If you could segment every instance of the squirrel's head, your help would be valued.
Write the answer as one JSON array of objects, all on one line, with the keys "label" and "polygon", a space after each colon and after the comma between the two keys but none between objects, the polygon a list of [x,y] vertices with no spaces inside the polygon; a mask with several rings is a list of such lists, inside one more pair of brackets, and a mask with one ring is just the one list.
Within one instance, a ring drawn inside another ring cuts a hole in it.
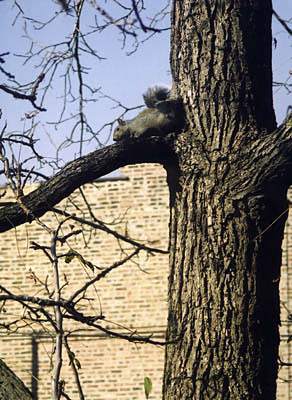
[{"label": "squirrel's head", "polygon": [[113,140],[116,141],[118,141],[127,137],[131,134],[130,133],[128,125],[125,121],[119,118],[117,119],[119,125],[115,128],[113,136]]}]

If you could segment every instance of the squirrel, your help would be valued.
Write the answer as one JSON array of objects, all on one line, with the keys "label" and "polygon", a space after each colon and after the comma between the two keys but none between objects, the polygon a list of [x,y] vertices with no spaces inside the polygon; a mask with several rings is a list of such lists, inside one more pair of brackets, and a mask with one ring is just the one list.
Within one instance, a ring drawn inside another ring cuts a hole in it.
[{"label": "squirrel", "polygon": [[130,138],[135,138],[165,135],[172,132],[176,132],[182,128],[183,124],[183,111],[181,99],[173,95],[170,89],[164,86],[155,86],[148,89],[143,95],[144,101],[147,108],[141,112],[133,119],[124,121],[122,119],[118,119],[119,124],[114,131],[113,140],[118,141]]}]

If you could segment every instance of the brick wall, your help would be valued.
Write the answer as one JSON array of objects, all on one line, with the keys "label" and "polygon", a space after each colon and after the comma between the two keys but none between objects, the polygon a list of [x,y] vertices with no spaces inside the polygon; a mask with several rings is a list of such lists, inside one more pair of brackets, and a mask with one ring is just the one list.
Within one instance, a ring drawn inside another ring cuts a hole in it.
[{"label": "brick wall", "polygon": [[[166,323],[168,254],[147,254],[141,251],[133,260],[113,271],[104,279],[98,282],[87,294],[89,301],[83,301],[84,305],[89,308],[90,315],[98,315],[102,312],[105,318],[101,325],[121,333],[129,333],[136,330],[142,334],[151,334],[163,341]],[[143,379],[147,375],[153,380],[153,392],[151,399],[161,399],[161,380],[163,365],[164,350],[161,346],[137,345],[118,339],[108,339],[100,332],[83,326],[81,330],[73,331],[78,327],[65,319],[65,330],[73,332],[70,338],[71,347],[81,365],[80,377],[87,399],[144,399]],[[111,229],[154,248],[167,249],[168,243],[168,190],[165,183],[165,171],[156,165],[130,166],[121,170],[121,178],[106,180],[83,186],[82,190],[96,217],[106,222]],[[36,223],[31,223],[8,232],[2,236],[0,256],[1,284],[17,294],[23,293],[38,296],[44,295],[45,290],[39,282],[47,282],[48,289],[52,290],[51,281],[52,267],[42,252],[30,249],[31,242],[35,241],[42,245],[50,245],[50,238],[46,231]],[[39,324],[30,325],[25,321],[21,321],[16,325],[11,325],[9,336],[4,328],[0,330],[1,336],[0,356],[31,388],[32,376],[32,368],[37,378],[38,399],[50,399],[50,356],[52,348],[52,328],[46,327],[47,331],[41,333]],[[109,266],[132,252],[133,246],[117,239],[106,233],[85,226],[82,234],[69,240],[70,247],[64,246],[58,250],[65,253],[71,248],[81,253],[85,259],[102,268]],[[83,265],[78,259],[74,259],[70,264],[60,261],[61,278],[62,282],[68,281],[70,285],[66,286],[63,291],[64,298],[75,290],[89,277],[93,276],[92,271]],[[63,202],[59,207],[65,207],[68,212],[73,212],[80,217],[88,217],[89,212],[78,189],[69,199]],[[62,377],[66,382],[66,392],[76,399],[76,388],[68,360],[64,354]],[[18,319],[23,312],[22,306],[8,302],[5,306],[6,313],[1,312],[1,324]],[[62,218],[59,214],[49,213],[40,220],[53,228]],[[72,222],[68,222],[63,229],[64,234],[69,233]],[[78,224],[74,223],[74,229],[79,228]]]},{"label": "brick wall", "polygon": [[[164,349],[160,346],[138,345],[117,339],[109,339],[100,332],[84,326],[80,329],[70,321],[65,320],[65,330],[71,332],[70,341],[71,349],[81,364],[80,377],[87,400],[144,400],[143,380],[146,375],[153,380],[153,392],[149,399],[161,399],[161,381],[163,366]],[[106,278],[98,282],[87,293],[88,300],[82,302],[91,315],[100,315],[101,311],[105,318],[102,325],[122,334],[131,331],[143,334],[153,334],[156,339],[163,339],[166,324],[168,256],[164,254],[148,255],[142,251],[134,259],[110,273]],[[103,180],[83,186],[82,190],[87,202],[96,218],[105,221],[111,229],[151,247],[168,249],[168,192],[163,168],[154,164],[143,165],[129,166],[122,169],[120,178]],[[49,234],[40,226],[33,222],[1,235],[0,252],[1,284],[17,294],[23,293],[38,296],[44,295],[45,290],[41,282],[46,282],[47,290],[52,290],[51,282],[52,268],[43,253],[30,248],[31,240],[43,245],[49,245]],[[52,348],[52,328],[43,324],[44,330],[37,324],[31,324],[24,320],[10,326],[10,333],[1,327],[0,357],[13,369],[28,386],[37,389],[39,399],[50,399],[50,356]],[[105,232],[83,226],[83,234],[69,239],[69,246],[58,247],[59,253],[65,253],[71,248],[81,253],[85,259],[102,268],[107,267],[131,253],[133,246],[115,238]],[[292,237],[289,233],[291,225],[287,224],[284,244],[281,295],[284,306],[282,314],[282,338],[286,341],[290,331],[288,316],[292,294],[288,283],[292,281]],[[68,282],[63,291],[64,298],[94,274],[76,258],[68,265],[61,258],[60,265],[62,283]],[[79,189],[70,198],[65,200],[58,208],[65,207],[68,212],[73,212],[81,218],[89,216],[88,209]],[[23,313],[23,307],[14,303],[7,303],[1,313],[1,324],[7,324],[18,319]],[[77,398],[76,388],[68,360],[64,354],[62,377],[66,382],[65,389],[71,398]],[[280,371],[278,399],[290,399],[292,389],[286,381],[291,373],[288,367],[282,367]],[[48,213],[41,220],[53,228],[62,218],[59,214]],[[281,359],[287,362],[292,351],[283,340],[281,350]],[[68,221],[63,228],[64,234],[78,228],[78,223]]]},{"label": "brick wall", "polygon": [[[292,321],[291,317],[292,313],[292,214],[290,209],[288,220],[286,222],[284,238],[282,245],[283,252],[282,253],[282,262],[280,288],[281,310],[281,325],[280,329],[281,337],[280,351],[279,355],[282,362],[291,364],[291,366],[287,365],[281,366],[279,371],[278,388],[278,393],[277,400],[292,400],[292,350],[291,343],[287,343],[288,339],[292,333]],[[288,195],[288,198],[291,202],[292,195],[292,191],[290,188]]]}]

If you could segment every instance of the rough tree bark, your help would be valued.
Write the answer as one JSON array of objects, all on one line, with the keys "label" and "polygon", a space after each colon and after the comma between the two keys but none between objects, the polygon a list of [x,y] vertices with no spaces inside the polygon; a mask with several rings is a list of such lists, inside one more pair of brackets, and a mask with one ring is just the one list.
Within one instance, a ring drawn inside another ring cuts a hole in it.
[{"label": "rough tree bark", "polygon": [[25,386],[22,381],[18,378],[2,360],[0,360],[0,398],[3,400],[33,400],[33,396],[29,390]]},{"label": "rough tree bark", "polygon": [[[272,162],[275,155],[276,125],[272,101],[271,40],[271,26],[272,6],[270,0],[249,0],[203,1],[186,0],[174,2],[172,25],[172,49],[171,58],[173,78],[184,101],[190,129],[176,140],[178,163],[176,177],[171,169],[169,178],[176,181],[172,195],[170,243],[169,311],[167,340],[179,339],[176,344],[167,345],[163,393],[163,400],[182,399],[239,399],[275,399],[279,334],[279,286],[281,255],[281,243],[286,213],[280,219],[276,220],[287,208],[285,174],[275,176],[277,164]],[[270,228],[263,230],[276,221]]]},{"label": "rough tree bark", "polygon": [[287,211],[286,191],[292,180],[292,160],[291,119],[287,120],[277,130],[272,101],[271,46],[271,0],[175,0],[172,17],[172,47],[171,60],[174,85],[184,101],[187,121],[185,131],[176,137],[136,139],[115,144],[71,163],[63,170],[33,193],[20,199],[26,208],[18,204],[0,210],[0,231],[5,231],[43,214],[79,186],[123,165],[142,162],[160,162],[166,165],[171,201],[170,246],[169,311],[167,339],[175,342],[166,348],[163,400],[218,399],[275,400],[279,335],[279,286],[281,255],[281,243]]}]

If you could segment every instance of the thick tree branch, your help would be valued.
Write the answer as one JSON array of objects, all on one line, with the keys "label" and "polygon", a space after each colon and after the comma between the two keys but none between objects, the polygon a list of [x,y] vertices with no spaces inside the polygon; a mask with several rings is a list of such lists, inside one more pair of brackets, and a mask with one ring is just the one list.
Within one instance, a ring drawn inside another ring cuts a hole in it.
[{"label": "thick tree branch", "polygon": [[[252,145],[241,146],[243,150],[239,149],[241,156],[237,158],[237,166],[235,160],[229,164],[236,166],[232,173],[234,177],[239,173],[244,177],[242,181],[242,186],[237,184],[236,188],[232,186],[235,180],[231,179],[230,193],[232,193],[233,198],[243,198],[252,187],[254,192],[260,191],[264,188],[270,187],[271,190],[276,190],[276,186],[285,190],[292,185],[292,114],[273,132],[264,134],[250,144]],[[231,157],[236,157],[235,152]],[[254,165],[258,166],[255,171]],[[254,173],[250,174],[251,169]]]},{"label": "thick tree branch", "polygon": [[[169,135],[165,137],[152,137],[144,139],[122,141],[98,150],[67,164],[63,169],[37,189],[27,195],[22,197],[20,204],[16,203],[12,205],[0,209],[0,232],[4,232],[24,223],[33,221],[36,217],[40,217],[82,185],[93,181],[123,166],[138,163],[156,162],[163,163],[172,158],[171,145],[173,141],[173,135]],[[30,210],[29,214],[26,210]]]}]

